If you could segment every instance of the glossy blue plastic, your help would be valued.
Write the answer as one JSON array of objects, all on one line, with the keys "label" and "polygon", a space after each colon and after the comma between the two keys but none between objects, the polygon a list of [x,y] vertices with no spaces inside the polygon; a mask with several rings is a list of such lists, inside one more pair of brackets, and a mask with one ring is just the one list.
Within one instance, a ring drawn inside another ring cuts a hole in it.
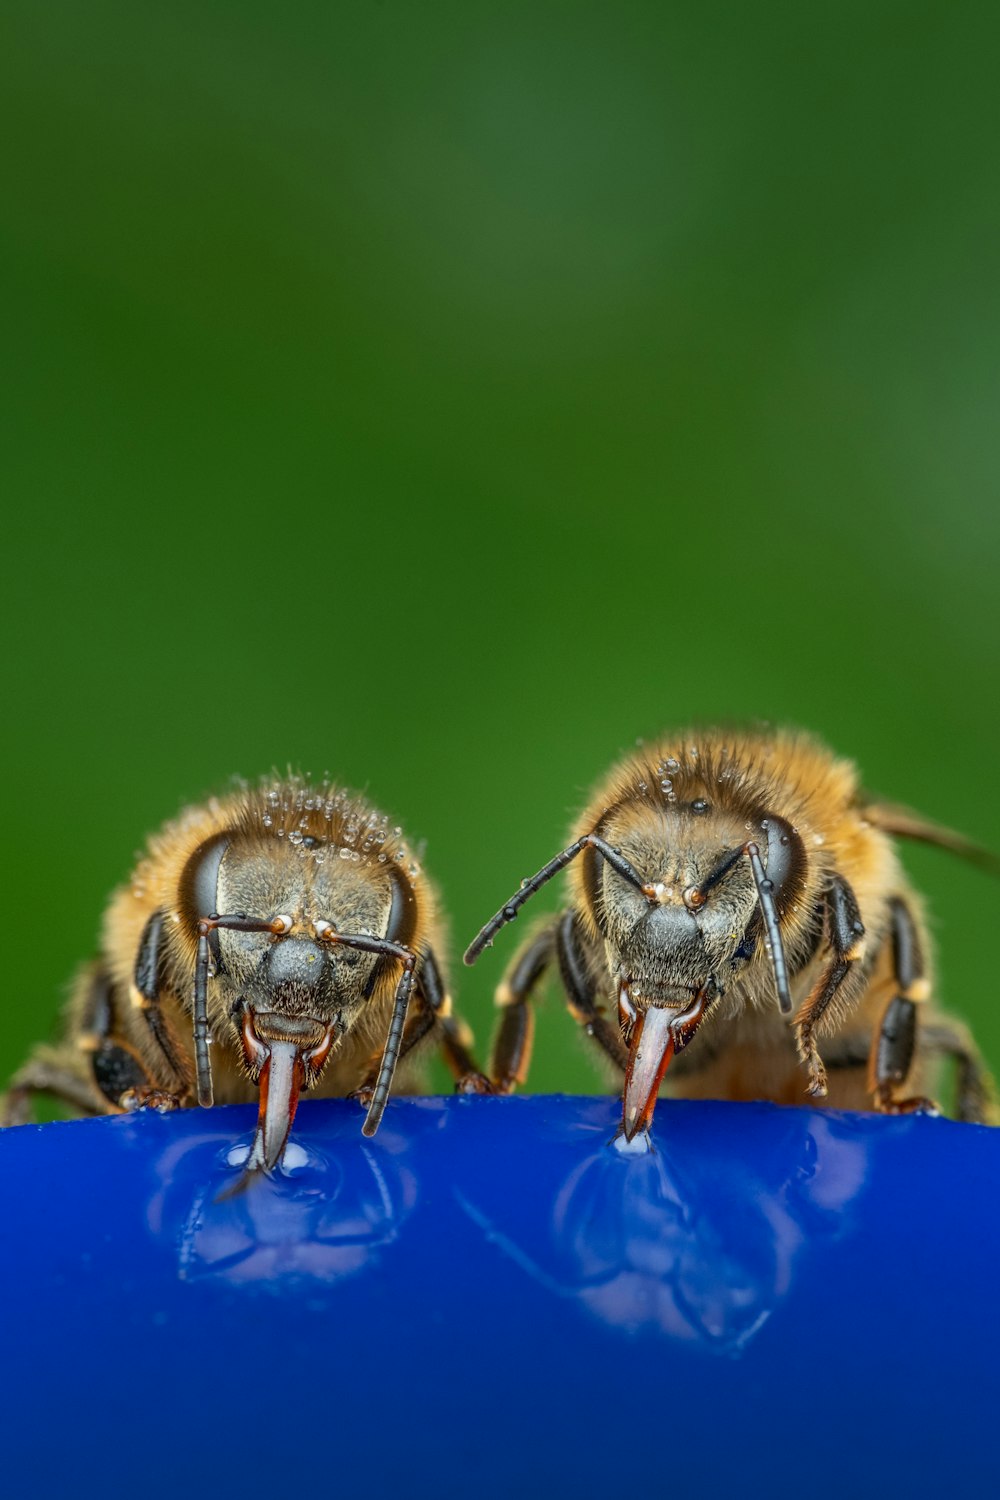
[{"label": "glossy blue plastic", "polygon": [[654,1152],[624,1155],[610,1143],[620,1108],[613,1099],[534,1098],[394,1100],[374,1141],[362,1139],[358,1107],[341,1101],[303,1103],[285,1176],[219,1202],[250,1140],[254,1109],[219,1109],[21,1128],[0,1135],[6,1225],[2,1236],[4,1493],[11,1496],[370,1496],[718,1496],[933,1496],[997,1490],[998,1211],[1000,1132],[925,1118],[890,1119],[758,1105],[659,1103]]}]

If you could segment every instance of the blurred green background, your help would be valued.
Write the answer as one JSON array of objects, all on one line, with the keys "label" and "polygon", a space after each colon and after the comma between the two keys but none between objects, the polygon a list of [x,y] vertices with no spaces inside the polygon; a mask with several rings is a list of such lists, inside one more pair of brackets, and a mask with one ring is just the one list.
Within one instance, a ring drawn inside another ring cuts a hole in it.
[{"label": "blurred green background", "polygon": [[[0,38],[4,564],[5,1006],[0,1068],[5,1075],[50,1027],[72,968],[93,948],[103,902],[148,832],[188,799],[287,763],[365,788],[428,845],[427,864],[447,893],[456,953],[521,878],[554,853],[589,786],[636,737],[695,720],[765,718],[808,726],[860,762],[869,785],[1000,847],[996,786],[998,378],[996,11],[980,4],[620,4],[168,3],[10,0]],[[994,1064],[1000,1063],[1000,1019],[984,957],[999,890],[942,854],[916,850],[906,860],[936,914],[945,1001],[974,1020]],[[552,996],[540,1024],[536,1087],[600,1088],[570,1021]],[[514,934],[473,972],[458,971],[460,1003],[486,1041],[491,993]]]}]

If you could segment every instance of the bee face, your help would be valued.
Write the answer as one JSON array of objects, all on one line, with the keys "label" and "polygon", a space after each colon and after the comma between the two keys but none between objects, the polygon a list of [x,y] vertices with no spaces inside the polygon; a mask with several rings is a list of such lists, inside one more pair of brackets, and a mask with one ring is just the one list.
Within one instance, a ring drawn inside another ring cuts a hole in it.
[{"label": "bee face", "polygon": [[652,1005],[685,1007],[711,977],[722,993],[730,975],[744,966],[757,950],[760,925],[759,893],[744,851],[749,840],[756,839],[780,909],[786,906],[794,881],[789,850],[801,843],[784,820],[737,808],[715,807],[702,795],[687,801],[658,806],[646,799],[625,802],[601,820],[601,834],[641,877],[643,890],[623,878],[596,850],[587,851],[582,872],[584,899],[604,942],[608,968],[619,975],[637,1009]]},{"label": "bee face", "polygon": [[291,1034],[293,1020],[299,1020],[302,1037],[322,1032],[333,1021],[341,1034],[357,1022],[373,993],[380,968],[380,956],[336,943],[336,934],[354,934],[401,943],[412,935],[416,902],[411,883],[394,867],[341,858],[341,850],[315,837],[293,845],[281,840],[237,837],[212,840],[194,855],[184,881],[194,895],[189,921],[196,906],[201,916],[230,912],[276,925],[278,931],[217,928],[210,935],[213,975],[217,982],[216,1010],[238,1016],[249,1010],[259,1036],[281,1017],[284,1034]]},{"label": "bee face", "polygon": [[[508,1092],[525,1079],[530,1055],[532,991],[550,965],[557,964],[570,1011],[624,1076],[622,1132],[628,1139],[649,1126],[666,1068],[683,1052],[667,1079],[689,1098],[767,1098],[783,1104],[827,1097],[830,1082],[817,1037],[833,1035],[837,1105],[897,1112],[928,1106],[926,1097],[896,1098],[916,1058],[946,1051],[957,1061],[961,1117],[996,1118],[989,1084],[967,1035],[939,1015],[918,1043],[917,1008],[930,996],[926,933],[887,834],[896,833],[936,843],[998,871],[1000,862],[960,837],[900,808],[885,807],[864,796],[852,767],[803,734],[765,731],[672,736],[655,751],[642,748],[615,767],[579,817],[570,844],[527,880],[481,929],[464,956],[472,964],[536,891],[566,868],[570,899],[560,916],[528,937],[496,992],[501,1014],[491,1069],[497,1090]],[[710,1036],[693,1044],[707,1017]]]},{"label": "bee face", "polygon": [[272,1168],[280,1157],[302,1087],[333,1095],[358,1094],[370,1104],[364,1133],[375,1133],[397,1065],[424,1036],[436,1035],[457,1078],[480,1080],[451,1007],[435,951],[440,935],[435,894],[398,828],[363,799],[327,783],[317,785],[290,777],[237,791],[189,809],[154,835],[129,884],[113,895],[106,917],[100,959],[80,976],[72,1002],[61,1070],[56,1078],[47,1056],[28,1064],[15,1081],[21,1103],[34,1091],[57,1092],[83,1110],[109,1112],[152,1104],[161,1108],[244,1100],[259,1088],[260,1111],[250,1167]]}]

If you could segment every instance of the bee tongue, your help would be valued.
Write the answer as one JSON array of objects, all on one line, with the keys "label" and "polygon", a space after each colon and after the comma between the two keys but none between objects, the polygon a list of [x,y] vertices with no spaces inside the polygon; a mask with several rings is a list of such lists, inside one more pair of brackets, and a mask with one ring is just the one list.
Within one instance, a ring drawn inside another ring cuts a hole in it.
[{"label": "bee tongue", "polygon": [[246,1166],[248,1171],[260,1170],[272,1171],[280,1159],[292,1125],[305,1072],[301,1047],[292,1042],[273,1040],[268,1043],[269,1053],[261,1068],[259,1081],[260,1103],[256,1134]]},{"label": "bee tongue", "polygon": [[633,1026],[624,1091],[622,1131],[627,1140],[631,1141],[639,1131],[647,1128],[652,1118],[661,1081],[674,1052],[674,1037],[670,1025],[677,1012],[655,1007],[639,1013]]}]

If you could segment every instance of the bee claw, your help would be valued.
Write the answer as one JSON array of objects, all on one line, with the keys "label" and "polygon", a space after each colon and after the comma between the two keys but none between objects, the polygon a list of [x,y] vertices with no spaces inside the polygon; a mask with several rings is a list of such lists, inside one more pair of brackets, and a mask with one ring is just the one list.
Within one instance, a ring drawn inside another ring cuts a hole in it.
[{"label": "bee claw", "polygon": [[119,1107],[127,1113],[155,1110],[161,1113],[170,1112],[181,1108],[181,1101],[177,1095],[146,1086],[128,1088],[119,1098]]},{"label": "bee claw", "polygon": [[498,1092],[489,1078],[479,1072],[471,1072],[463,1075],[455,1084],[455,1093],[465,1095],[493,1095]]}]

